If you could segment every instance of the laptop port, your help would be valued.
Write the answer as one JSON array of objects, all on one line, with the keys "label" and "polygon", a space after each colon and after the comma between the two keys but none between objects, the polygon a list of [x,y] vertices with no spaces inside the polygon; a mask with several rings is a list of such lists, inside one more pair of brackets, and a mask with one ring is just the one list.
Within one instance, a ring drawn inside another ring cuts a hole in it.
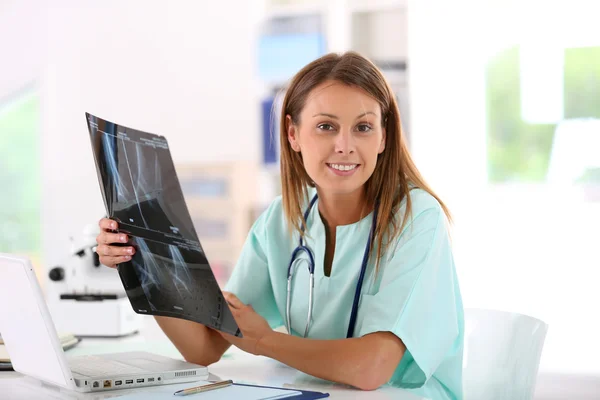
[{"label": "laptop port", "polygon": [[122,380],[119,380],[115,381],[115,386],[118,386],[122,384]]},{"label": "laptop port", "polygon": [[148,382],[154,382],[155,378],[148,378]]},{"label": "laptop port", "polygon": [[133,384],[133,380],[132,379],[130,380],[126,380],[125,383],[128,384]]},{"label": "laptop port", "polygon": [[99,383],[98,381],[94,381],[93,384],[93,388],[97,388],[99,387]]},{"label": "laptop port", "polygon": [[145,379],[144,378],[140,378],[139,380],[138,378],[136,382],[139,383],[144,383]]}]

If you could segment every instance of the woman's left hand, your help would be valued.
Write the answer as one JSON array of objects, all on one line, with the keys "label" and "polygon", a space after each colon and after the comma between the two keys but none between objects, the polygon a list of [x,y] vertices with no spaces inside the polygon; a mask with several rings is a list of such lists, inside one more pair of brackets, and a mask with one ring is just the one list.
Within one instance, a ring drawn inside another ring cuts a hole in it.
[{"label": "woman's left hand", "polygon": [[222,336],[233,345],[245,351],[259,356],[258,348],[258,344],[265,336],[273,331],[265,319],[253,310],[252,305],[246,305],[233,294],[229,292],[223,292],[225,299],[229,305],[236,322],[242,333],[243,339],[220,331],[219,332]]}]

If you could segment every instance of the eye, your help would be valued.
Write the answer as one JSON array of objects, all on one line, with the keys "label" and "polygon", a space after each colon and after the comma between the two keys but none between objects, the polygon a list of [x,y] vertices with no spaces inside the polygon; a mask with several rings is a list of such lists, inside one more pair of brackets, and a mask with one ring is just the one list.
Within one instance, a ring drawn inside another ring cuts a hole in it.
[{"label": "eye", "polygon": [[371,131],[372,129],[371,125],[367,124],[360,124],[357,126],[357,130],[362,133],[367,133]]},{"label": "eye", "polygon": [[322,123],[317,126],[318,128],[319,129],[327,131],[331,131],[335,129],[332,124],[326,123]]}]

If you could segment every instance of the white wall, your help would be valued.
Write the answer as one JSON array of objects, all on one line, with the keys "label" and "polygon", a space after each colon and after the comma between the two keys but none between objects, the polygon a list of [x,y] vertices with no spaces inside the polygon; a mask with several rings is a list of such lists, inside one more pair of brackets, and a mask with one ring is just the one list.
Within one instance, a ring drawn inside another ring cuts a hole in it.
[{"label": "white wall", "polygon": [[[416,162],[426,177],[448,203],[455,218],[453,240],[465,306],[500,309],[534,315],[550,324],[540,368],[542,372],[550,372],[600,375],[600,347],[597,339],[600,332],[600,321],[597,316],[600,293],[596,288],[600,278],[600,254],[597,247],[600,234],[600,203],[588,203],[576,188],[545,185],[508,185],[496,186],[487,184],[485,87],[484,76],[485,56],[495,45],[487,41],[493,34],[522,39],[527,32],[539,32],[540,24],[546,27],[566,26],[567,20],[583,21],[568,1],[563,10],[551,13],[547,1],[543,7],[526,7],[516,1],[510,6],[499,1],[460,0],[449,2],[434,0],[413,0],[409,9],[409,77],[412,130],[411,137]],[[591,21],[580,22],[589,32],[579,29],[582,37],[599,34]]]},{"label": "white wall", "polygon": [[44,6],[33,0],[25,0],[17,1],[10,1],[0,2],[0,101],[9,97],[38,80],[43,67],[44,47],[43,35],[46,27],[46,10]]},{"label": "white wall", "polygon": [[478,50],[485,46],[484,38],[477,33],[482,31],[482,21],[470,16],[477,15],[475,1],[464,0],[449,2],[435,0],[409,1],[408,34],[408,70],[411,111],[411,145],[414,158],[421,171],[439,192],[451,192],[460,176],[468,176],[470,186],[480,186],[486,183],[485,133],[485,102],[483,61]]},{"label": "white wall", "polygon": [[164,135],[168,138],[175,163],[238,160],[259,160],[258,104],[255,98],[254,48],[255,28],[253,11],[248,2],[239,0],[235,2],[197,2],[127,1],[61,2],[52,6],[48,13],[47,62],[43,78],[44,121],[43,130],[43,249],[47,266],[60,262],[68,250],[68,237],[78,235],[85,224],[97,222],[104,212],[84,115],[85,111],[121,124]]}]

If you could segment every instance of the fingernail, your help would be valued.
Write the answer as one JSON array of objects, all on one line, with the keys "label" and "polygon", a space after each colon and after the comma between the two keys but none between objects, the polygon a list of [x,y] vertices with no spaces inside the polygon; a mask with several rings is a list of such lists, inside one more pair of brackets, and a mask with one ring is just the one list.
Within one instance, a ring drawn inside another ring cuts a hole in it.
[{"label": "fingernail", "polygon": [[116,228],[116,225],[113,221],[110,226],[112,229]]},{"label": "fingernail", "polygon": [[130,260],[131,258],[131,256],[125,256],[124,259],[126,260]]},{"label": "fingernail", "polygon": [[128,248],[127,251],[129,254],[133,254],[133,248]]},{"label": "fingernail", "polygon": [[126,242],[126,240],[125,235],[121,235],[120,237],[120,241],[122,242]]}]

